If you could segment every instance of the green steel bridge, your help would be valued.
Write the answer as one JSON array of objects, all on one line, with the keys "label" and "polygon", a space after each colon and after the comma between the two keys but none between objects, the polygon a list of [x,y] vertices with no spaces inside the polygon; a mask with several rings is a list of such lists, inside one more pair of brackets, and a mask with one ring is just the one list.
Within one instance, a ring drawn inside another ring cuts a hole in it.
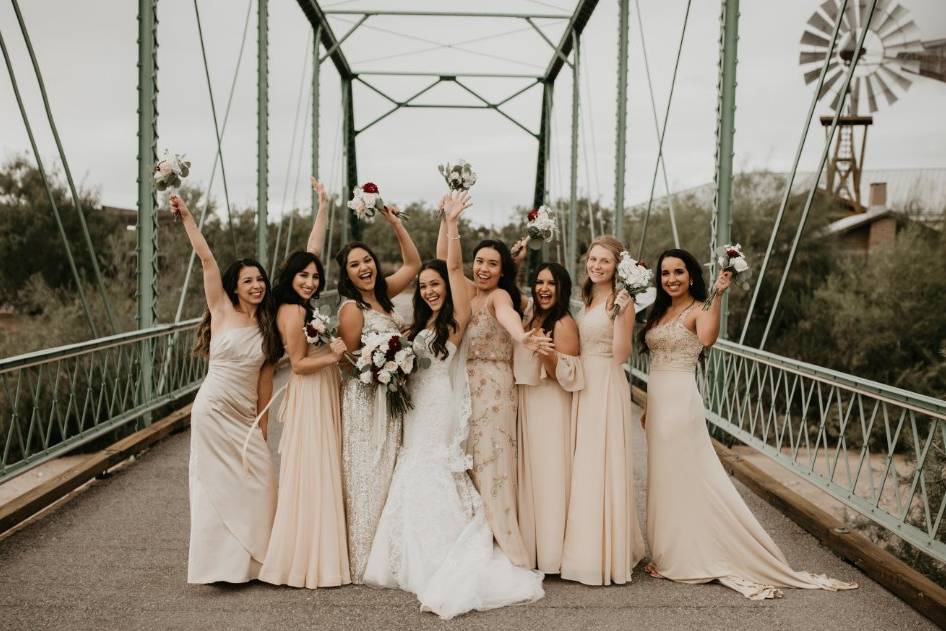
[{"label": "green steel bridge", "polygon": [[[856,594],[788,594],[784,602],[758,605],[715,591],[644,579],[639,591],[592,590],[552,581],[545,604],[467,617],[460,624],[559,628],[590,625],[626,628],[635,619],[667,627],[758,628],[769,626],[860,628],[924,628],[929,622],[905,605],[904,601],[938,624],[946,624],[946,601],[942,587],[908,574],[911,569],[782,489],[745,461],[747,450],[760,455],[934,560],[946,563],[946,401],[766,352],[765,345],[815,195],[814,186],[806,199],[759,345],[746,344],[747,318],[738,339],[721,339],[711,350],[699,376],[709,426],[718,440],[741,447],[737,453],[719,445],[723,461],[740,481],[739,488],[792,559],[865,586]],[[151,452],[64,507],[0,538],[0,620],[4,628],[227,625],[236,628],[318,620],[335,626],[365,624],[414,628],[438,623],[417,616],[408,597],[355,588],[307,594],[258,588],[211,588],[213,597],[185,592],[183,574],[186,533],[186,448],[183,437],[173,436],[151,447]],[[157,0],[138,0],[138,127],[137,330],[119,333],[109,304],[105,323],[93,318],[73,260],[75,247],[95,251],[83,218],[78,246],[66,234],[51,192],[49,197],[95,339],[0,360],[0,484],[76,451],[124,426],[141,433],[162,424],[186,423],[186,400],[199,388],[206,366],[188,350],[197,320],[182,320],[183,290],[174,322],[157,321],[157,200],[151,177],[157,157]],[[419,19],[446,15],[433,11],[323,9],[316,0],[297,0],[313,32],[311,92],[312,172],[319,174],[320,65],[331,62],[341,80],[343,200],[357,183],[356,137],[400,109],[416,107],[472,107],[495,111],[536,139],[534,205],[548,202],[551,111],[556,81],[563,72],[572,73],[569,211],[563,222],[563,263],[576,271],[579,77],[582,33],[598,0],[578,0],[573,13],[449,13],[453,17],[514,21],[531,26],[549,46],[549,63],[542,74],[365,73],[351,66],[341,46],[366,21],[389,14]],[[718,98],[716,115],[715,204],[708,236],[711,248],[730,242],[739,0],[720,0]],[[269,183],[269,0],[256,0],[258,72],[256,256],[270,262],[267,212]],[[863,24],[855,51],[863,44],[872,16],[888,2],[841,0],[826,60],[802,126],[791,173],[754,289],[749,314],[753,314],[794,179],[845,11],[857,10]],[[623,235],[630,0],[616,0],[619,8],[613,231]],[[26,24],[16,0],[12,0],[75,206],[83,214]],[[539,130],[535,133],[502,108],[508,100],[529,89],[542,90]],[[357,82],[386,98],[390,109],[360,128],[355,123],[352,86]],[[465,83],[467,76],[526,79],[529,85],[504,100],[490,100]],[[408,99],[396,99],[371,83],[375,74],[428,77],[430,85]],[[445,81],[461,87],[480,103],[474,106],[420,104],[416,99]],[[0,31],[0,45],[39,170],[46,175],[4,36]],[[670,92],[662,124],[652,181],[657,181],[671,99],[690,5],[688,1]],[[42,506],[21,504],[0,509],[0,532],[15,525]],[[626,367],[637,396],[646,396],[647,360],[635,355]],[[842,563],[759,498],[787,513],[825,545],[867,574]],[[57,494],[57,498],[130,455],[116,448],[101,467]],[[555,42],[535,23],[539,20],[562,20],[565,34]],[[840,115],[840,107],[827,131],[818,169],[824,169]],[[217,143],[214,169],[223,168],[222,130],[211,92]],[[855,54],[841,80],[842,96],[849,90],[859,56]],[[333,30],[329,17],[345,14],[353,26],[343,34]],[[358,224],[342,222],[340,243],[358,234]],[[52,587],[61,553],[66,590]],[[103,595],[69,577],[101,584],[111,595]],[[640,240],[643,246],[653,199],[653,185]],[[183,410],[159,421],[156,413],[175,407]],[[93,269],[98,285],[105,283],[99,268]],[[85,544],[95,557],[81,557]],[[282,615],[262,607],[286,608]]]}]

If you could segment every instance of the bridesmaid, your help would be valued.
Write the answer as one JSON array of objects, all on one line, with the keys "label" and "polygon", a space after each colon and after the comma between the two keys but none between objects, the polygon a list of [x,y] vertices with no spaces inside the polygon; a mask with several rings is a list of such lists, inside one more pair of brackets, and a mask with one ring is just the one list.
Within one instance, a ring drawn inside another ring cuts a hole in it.
[{"label": "bridesmaid", "polygon": [[[348,530],[348,544],[352,583],[361,583],[373,539],[387,495],[401,438],[401,419],[388,417],[384,390],[363,383],[349,375],[342,388],[342,457],[345,504]],[[399,243],[403,262],[400,268],[388,277],[381,274],[380,261],[365,243],[351,242],[344,246],[336,256],[339,272],[338,294],[344,299],[339,308],[338,332],[350,353],[360,349],[362,333],[371,332],[399,333],[406,325],[395,312],[391,299],[409,286],[419,272],[421,261],[418,251],[394,208],[386,207],[381,214],[391,226]]]},{"label": "bridesmaid", "polygon": [[661,272],[655,304],[639,337],[642,351],[651,353],[646,414],[640,420],[645,428],[648,448],[647,535],[653,561],[645,568],[651,575],[687,583],[705,583],[715,580],[753,600],[781,597],[780,587],[835,590],[853,589],[858,585],[790,569],[783,554],[751,513],[719,461],[706,427],[704,406],[694,374],[703,349],[714,345],[719,332],[722,295],[732,282],[730,273],[721,271],[714,285],[719,291],[707,312],[700,307],[707,295],[700,264],[686,250],[672,249],[661,254],[657,268]]},{"label": "bridesmaid", "polygon": [[303,328],[313,316],[311,301],[317,298],[324,284],[324,267],[317,253],[321,252],[327,220],[327,196],[321,184],[312,181],[319,195],[319,209],[306,250],[293,252],[283,265],[273,291],[277,308],[277,324],[292,370],[278,418],[284,425],[279,447],[280,467],[277,510],[260,580],[274,584],[310,588],[337,586],[350,583],[341,472],[340,416],[338,363],[346,350],[344,342],[336,337],[324,346],[308,345]]},{"label": "bridesmaid", "polygon": [[[626,291],[615,293],[615,271],[624,246],[612,236],[604,235],[593,241],[588,253],[586,267],[588,277],[582,288],[584,307],[577,317],[581,350],[581,358],[586,388],[575,395],[572,418],[574,449],[573,470],[560,577],[590,585],[624,584],[631,581],[633,569],[644,555],[644,543],[638,520],[634,490],[630,389],[622,366],[631,353],[634,318],[633,300]],[[612,306],[619,312],[612,317]]]},{"label": "bridesmaid", "polygon": [[543,356],[518,345],[514,348],[514,371],[518,388],[518,476],[518,518],[530,566],[546,574],[558,574],[560,570],[571,475],[572,456],[571,417],[573,393],[585,388],[580,358],[578,327],[568,310],[572,284],[566,269],[557,263],[547,262],[539,265],[531,280],[532,298],[524,320],[526,328],[548,331],[556,350]]},{"label": "bridesmaid", "polygon": [[[517,268],[509,249],[501,241],[483,240],[474,249],[472,266],[473,280],[468,282],[471,300],[472,317],[467,329],[469,347],[467,366],[471,396],[472,411],[467,449],[473,458],[472,479],[484,502],[485,514],[496,541],[504,553],[516,566],[529,567],[530,563],[518,522],[517,497],[517,436],[516,427],[518,399],[512,367],[513,345],[522,343],[544,355],[552,349],[552,339],[534,331],[525,331],[522,326],[523,302],[516,282]],[[445,256],[447,243],[446,226],[442,220],[437,245],[438,259]]]},{"label": "bridesmaid", "polygon": [[170,198],[171,212],[179,217],[202,266],[207,309],[197,332],[196,352],[210,357],[208,371],[192,405],[189,471],[190,535],[187,583],[244,582],[257,579],[270,536],[276,498],[275,475],[266,442],[267,418],[264,412],[260,422],[261,433],[252,432],[245,447],[245,468],[241,461],[241,449],[259,411],[267,407],[272,391],[273,366],[282,351],[274,324],[274,310],[268,279],[262,265],[251,259],[238,259],[221,274],[212,252],[182,198],[175,195]]}]

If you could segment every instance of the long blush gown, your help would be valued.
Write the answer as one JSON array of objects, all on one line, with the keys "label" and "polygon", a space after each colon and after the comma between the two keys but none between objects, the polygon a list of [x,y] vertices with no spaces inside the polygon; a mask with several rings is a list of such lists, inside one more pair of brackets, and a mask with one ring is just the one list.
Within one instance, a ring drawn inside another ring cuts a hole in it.
[{"label": "long blush gown", "polygon": [[190,531],[188,567],[188,583],[245,582],[256,579],[265,556],[275,509],[276,481],[269,450],[259,431],[253,431],[246,446],[246,471],[242,463],[241,449],[256,416],[258,378],[264,359],[261,333],[256,325],[222,330],[213,335],[210,343],[208,372],[195,398],[191,413],[189,473]]},{"label": "long blush gown", "polygon": [[[353,583],[360,584],[369,552],[387,495],[401,440],[402,419],[388,417],[385,394],[381,388],[362,384],[356,376],[345,379],[342,389],[341,413],[343,481],[351,578]],[[363,333],[375,332],[400,333],[403,323],[396,314],[388,315],[369,309],[363,309],[364,322]]]},{"label": "long blush gown", "polygon": [[[337,586],[350,583],[350,579],[341,473],[340,411],[339,398],[340,383],[338,366],[329,365],[314,373],[302,375],[292,374],[277,419],[284,425],[279,446],[280,460],[279,485],[276,514],[265,560],[260,573],[260,580],[273,584],[310,588]],[[309,345],[308,355],[315,358],[329,353],[327,346]]]},{"label": "long blush gown", "polygon": [[365,584],[406,590],[416,594],[423,610],[431,611],[446,619],[474,609],[483,610],[537,600],[543,596],[542,575],[513,565],[496,544],[485,517],[483,503],[467,473],[471,463],[462,446],[467,437],[470,402],[466,376],[458,349],[448,341],[448,358],[435,357],[429,347],[432,331],[418,333],[414,341],[415,352],[432,358],[432,365],[411,377],[410,387],[415,407],[404,418],[404,440],[364,576]]},{"label": "long blush gown", "polygon": [[472,478],[483,500],[486,517],[498,544],[505,554],[514,564],[525,567],[530,565],[518,523],[517,510],[517,434],[516,427],[518,399],[512,367],[513,341],[489,309],[484,307],[473,314],[466,333],[469,344],[467,367],[472,403],[468,449],[473,458]]},{"label": "long blush gown", "polygon": [[585,387],[580,357],[558,353],[555,373],[550,375],[536,352],[517,344],[514,350],[514,371],[518,388],[518,510],[519,524],[530,566],[546,574],[560,573],[571,478],[573,442],[571,432],[572,395]]},{"label": "long blush gown", "polygon": [[575,443],[572,478],[560,577],[590,585],[624,584],[631,581],[633,569],[644,556],[644,542],[637,515],[633,474],[630,389],[622,365],[615,361],[612,354],[613,324],[604,303],[584,309],[577,315],[585,388],[574,396],[572,423]]},{"label": "long blush gown", "polygon": [[646,434],[648,447],[647,536],[655,569],[663,577],[684,583],[704,583],[716,580],[754,600],[782,596],[779,587],[836,590],[854,589],[858,585],[791,569],[784,555],[755,518],[732,483],[712,446],[706,425],[704,405],[697,385],[695,373],[702,345],[696,335],[682,324],[688,309],[672,321],[648,330],[646,338],[651,357],[648,387]]}]

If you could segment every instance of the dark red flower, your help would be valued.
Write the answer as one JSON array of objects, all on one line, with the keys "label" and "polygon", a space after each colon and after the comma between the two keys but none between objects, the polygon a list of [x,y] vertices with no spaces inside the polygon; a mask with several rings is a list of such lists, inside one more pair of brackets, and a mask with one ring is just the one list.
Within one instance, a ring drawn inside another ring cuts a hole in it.
[{"label": "dark red flower", "polygon": [[538,214],[538,209],[533,209],[533,210],[529,212],[527,217],[529,221],[533,221],[537,218]]},{"label": "dark red flower", "polygon": [[388,344],[390,351],[395,351],[400,350],[401,345],[398,337],[393,337],[389,340]]},{"label": "dark red flower", "polygon": [[377,185],[371,182],[367,182],[362,186],[362,190],[367,193],[371,193],[376,194],[380,192]]},{"label": "dark red flower", "polygon": [[733,248],[729,248],[731,249],[727,249],[726,253],[727,257],[732,258],[739,258],[742,256],[740,252]]}]

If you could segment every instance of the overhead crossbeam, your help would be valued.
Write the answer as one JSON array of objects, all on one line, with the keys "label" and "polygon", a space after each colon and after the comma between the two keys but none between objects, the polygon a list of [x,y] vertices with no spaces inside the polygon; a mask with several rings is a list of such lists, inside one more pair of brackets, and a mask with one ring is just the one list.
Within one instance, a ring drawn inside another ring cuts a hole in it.
[{"label": "overhead crossbeam", "polygon": [[381,10],[356,10],[330,10],[322,11],[323,15],[351,15],[374,16],[397,16],[420,17],[444,17],[501,18],[526,19],[569,19],[569,14],[546,14],[524,13],[484,12],[460,12],[426,11],[403,11]]}]

